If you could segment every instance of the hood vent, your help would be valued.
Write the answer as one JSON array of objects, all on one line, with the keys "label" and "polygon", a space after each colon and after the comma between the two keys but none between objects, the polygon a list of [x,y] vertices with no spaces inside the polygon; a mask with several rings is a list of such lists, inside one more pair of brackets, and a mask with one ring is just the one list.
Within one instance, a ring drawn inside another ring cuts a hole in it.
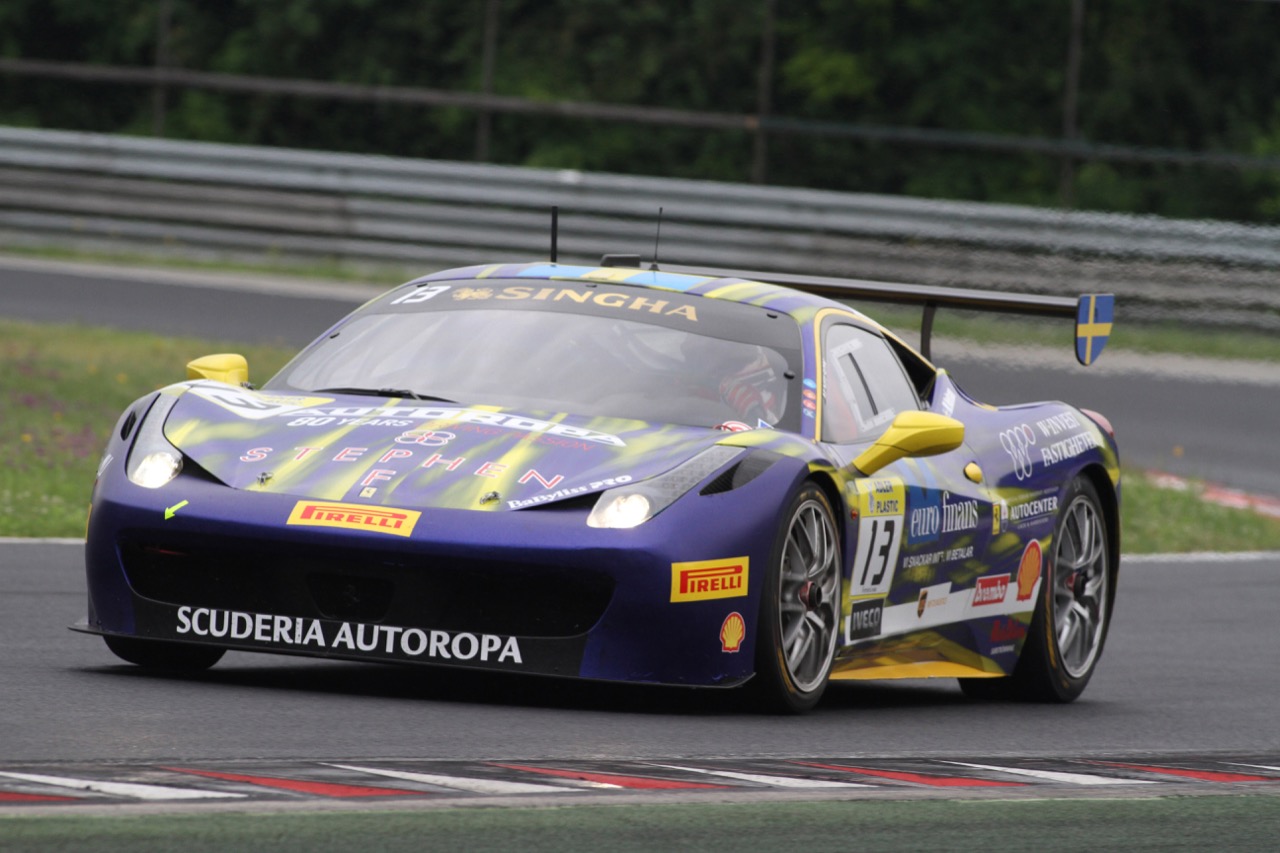
[{"label": "hood vent", "polygon": [[700,492],[701,495],[719,494],[742,487],[761,474],[782,458],[781,454],[765,450],[756,450],[709,482]]}]

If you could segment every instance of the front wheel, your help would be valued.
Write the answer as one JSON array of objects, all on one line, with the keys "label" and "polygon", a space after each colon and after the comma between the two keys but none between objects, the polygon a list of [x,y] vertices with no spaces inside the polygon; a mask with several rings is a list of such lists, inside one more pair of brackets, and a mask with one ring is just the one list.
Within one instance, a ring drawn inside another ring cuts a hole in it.
[{"label": "front wheel", "polygon": [[801,713],[814,707],[827,687],[835,650],[839,622],[841,565],[839,540],[829,499],[819,486],[807,482],[794,496],[782,518],[762,593],[756,660],[757,675],[752,685],[763,708],[780,713]]},{"label": "front wheel", "polygon": [[1010,678],[961,680],[962,691],[973,698],[1067,703],[1082,694],[1101,656],[1109,624],[1114,594],[1114,571],[1108,539],[1108,529],[1096,488],[1085,476],[1078,476],[1068,487],[1055,528],[1051,551],[1025,646]]},{"label": "front wheel", "polygon": [[149,668],[189,672],[205,670],[213,666],[223,657],[225,650],[221,648],[115,636],[103,636],[105,643],[116,656],[130,663]]}]

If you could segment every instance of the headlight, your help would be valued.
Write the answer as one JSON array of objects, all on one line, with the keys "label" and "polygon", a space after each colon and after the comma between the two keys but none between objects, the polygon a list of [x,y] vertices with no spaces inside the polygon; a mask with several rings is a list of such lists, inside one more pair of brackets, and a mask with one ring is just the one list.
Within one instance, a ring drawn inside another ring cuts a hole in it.
[{"label": "headlight", "polygon": [[652,516],[652,505],[649,499],[643,494],[635,492],[629,493],[618,490],[613,490],[601,496],[588,519],[588,524],[593,527],[614,528],[629,528],[637,526]]},{"label": "headlight", "polygon": [[177,402],[177,397],[161,393],[156,398],[138,430],[128,457],[127,474],[131,482],[146,488],[158,488],[170,482],[182,469],[182,454],[168,442],[163,433],[163,425],[170,411]]},{"label": "headlight", "polygon": [[181,456],[173,452],[163,450],[150,453],[143,457],[137,465],[131,469],[129,474],[131,481],[140,486],[148,488],[157,488],[169,482],[181,471],[182,465]]},{"label": "headlight", "polygon": [[636,527],[656,515],[684,494],[744,452],[744,448],[717,446],[707,449],[670,471],[651,479],[608,490],[602,493],[587,520],[590,527],[619,529]]}]

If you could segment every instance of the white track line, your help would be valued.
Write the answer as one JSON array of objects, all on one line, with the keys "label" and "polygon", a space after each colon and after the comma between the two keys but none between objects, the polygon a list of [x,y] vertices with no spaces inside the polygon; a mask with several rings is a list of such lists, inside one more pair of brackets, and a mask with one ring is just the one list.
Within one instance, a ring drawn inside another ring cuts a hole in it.
[{"label": "white track line", "polygon": [[858,783],[805,779],[804,778],[703,769],[674,765],[652,763],[651,766],[721,777],[762,784],[774,787],[795,788],[865,788],[878,786]]},{"label": "white track line", "polygon": [[0,772],[1,776],[42,784],[82,791],[147,800],[180,800],[189,799],[244,798],[246,794],[203,790],[136,783],[109,782],[87,779],[12,772]]},{"label": "white track line", "polygon": [[1138,780],[1056,771],[1046,771],[949,761],[945,763],[967,767],[1036,778],[1068,784],[1087,785],[1125,785],[1158,784],[1151,780]]},{"label": "white track line", "polygon": [[1121,564],[1170,563],[1217,562],[1222,563],[1280,561],[1280,551],[1253,551],[1251,552],[1195,552],[1177,553],[1122,555]]},{"label": "white track line", "polygon": [[338,764],[327,764],[327,766],[357,772],[372,774],[481,794],[536,794],[573,792],[577,789],[569,787],[452,776]]}]

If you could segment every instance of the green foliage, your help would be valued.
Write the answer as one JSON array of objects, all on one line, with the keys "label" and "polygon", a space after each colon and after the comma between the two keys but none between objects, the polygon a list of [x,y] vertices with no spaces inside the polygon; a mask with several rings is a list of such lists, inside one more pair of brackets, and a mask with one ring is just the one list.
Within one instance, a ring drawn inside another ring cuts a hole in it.
[{"label": "green foliage", "polygon": [[[775,66],[769,82],[769,114],[798,121],[926,129],[1012,138],[1057,138],[1063,135],[1072,0],[1010,0],[1004,3],[954,3],[937,0],[773,0]],[[482,90],[487,0],[8,0],[0,6],[0,56],[150,68],[160,52],[159,22],[168,9],[167,63],[181,68],[243,75],[466,92]],[[1085,2],[1076,127],[1084,140],[1120,145],[1280,157],[1280,62],[1274,61],[1280,4],[1192,0],[1089,0]],[[758,111],[767,0],[499,0],[492,93],[551,102],[591,102],[743,115]],[[175,89],[165,92],[164,134],[171,137],[460,160],[475,157],[480,116],[468,109]],[[1064,162],[1057,157],[774,131],[768,139],[767,179],[773,184],[1046,205],[1059,205]],[[511,114],[493,116],[489,158],[501,163],[743,181],[751,178],[755,141],[749,131],[681,129],[656,125]],[[1075,164],[1071,203],[1085,208],[1261,222],[1280,222],[1280,171],[1096,161]],[[150,84],[101,84],[0,74],[0,123],[149,135],[156,120]]]}]

